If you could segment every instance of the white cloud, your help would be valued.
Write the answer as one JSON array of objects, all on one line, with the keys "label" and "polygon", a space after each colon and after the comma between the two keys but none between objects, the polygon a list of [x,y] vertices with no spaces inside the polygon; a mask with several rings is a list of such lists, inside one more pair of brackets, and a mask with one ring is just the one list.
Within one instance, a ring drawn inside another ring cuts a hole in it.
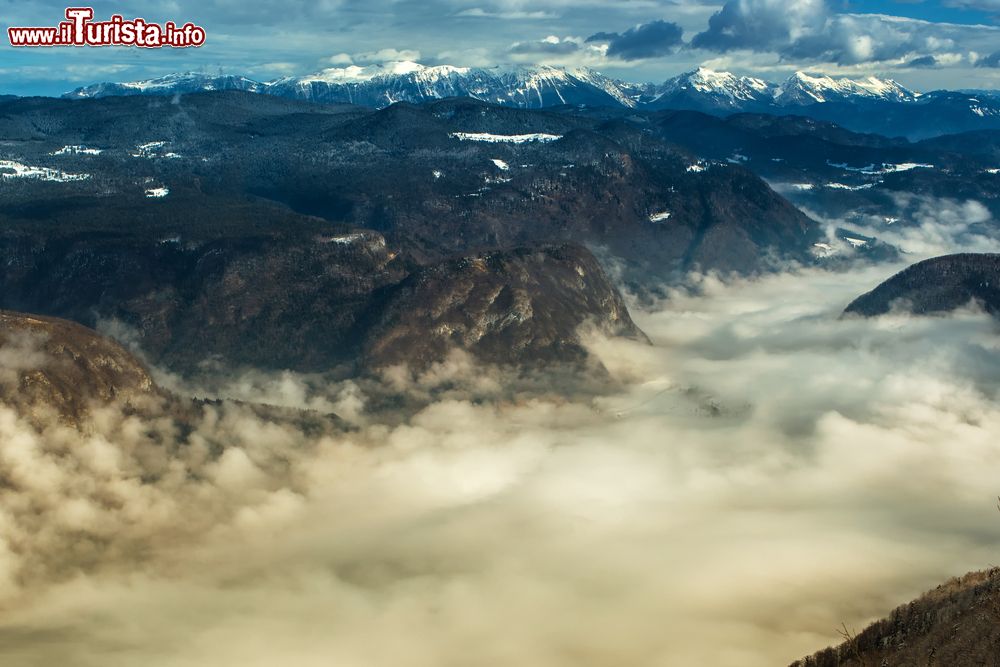
[{"label": "white cloud", "polygon": [[[354,64],[362,65],[409,61],[419,61],[421,58],[421,53],[417,50],[386,48],[375,51],[370,51],[353,54],[351,58]],[[335,56],[331,59],[331,63],[336,58],[341,56]]]}]

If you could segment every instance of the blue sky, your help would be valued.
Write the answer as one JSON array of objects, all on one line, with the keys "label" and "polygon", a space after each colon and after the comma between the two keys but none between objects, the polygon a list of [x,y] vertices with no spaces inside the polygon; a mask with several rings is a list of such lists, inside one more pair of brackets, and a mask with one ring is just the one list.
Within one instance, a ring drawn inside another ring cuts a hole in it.
[{"label": "blue sky", "polygon": [[916,89],[953,88],[1000,88],[1000,0],[331,0],[286,0],[278,4],[243,0],[175,0],[92,3],[98,20],[115,13],[157,21],[194,22],[208,29],[208,43],[199,49],[150,50],[122,47],[90,48],[13,49],[6,40],[7,26],[56,25],[66,5],[44,0],[28,3],[0,0],[3,34],[0,49],[0,93],[56,95],[83,84],[109,80],[136,80],[184,70],[238,73],[261,79],[310,73],[326,68],[402,60],[468,66],[514,63],[588,66],[628,80],[661,80],[700,65],[781,80],[797,69],[831,74],[890,76]]},{"label": "blue sky", "polygon": [[989,12],[989,2],[973,3],[945,3],[937,1],[870,0],[865,2],[847,2],[840,5],[846,11],[876,13],[899,16],[937,22],[947,22],[971,24],[989,24],[1000,10],[1000,3],[994,3],[994,13]]}]

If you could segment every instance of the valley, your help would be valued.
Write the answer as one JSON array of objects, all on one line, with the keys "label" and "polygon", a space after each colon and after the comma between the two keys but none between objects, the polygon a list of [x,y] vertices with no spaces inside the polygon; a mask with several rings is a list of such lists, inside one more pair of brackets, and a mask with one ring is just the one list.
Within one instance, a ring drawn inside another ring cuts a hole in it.
[{"label": "valley", "polygon": [[195,73],[81,87],[63,97],[0,97],[0,662],[18,665],[339,664],[475,665],[768,665],[969,664],[995,654],[995,571],[981,571],[1000,547],[994,504],[999,408],[1000,113],[996,99],[974,92],[914,92],[891,80],[795,74],[780,84],[702,67],[659,84],[627,84],[582,67],[465,68],[400,61],[269,80]]}]

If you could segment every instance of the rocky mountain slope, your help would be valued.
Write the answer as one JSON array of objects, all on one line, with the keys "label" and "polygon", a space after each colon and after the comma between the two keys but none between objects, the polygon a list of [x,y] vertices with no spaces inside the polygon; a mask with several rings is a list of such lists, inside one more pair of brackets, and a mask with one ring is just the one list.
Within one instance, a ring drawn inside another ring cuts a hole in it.
[{"label": "rocky mountain slope", "polygon": [[8,405],[28,416],[53,409],[64,419],[71,421],[79,420],[92,405],[116,401],[126,403],[154,395],[157,390],[150,376],[142,364],[117,343],[75,323],[64,320],[0,310],[0,404]]},{"label": "rocky mountain slope", "polygon": [[854,314],[868,317],[884,314],[896,307],[917,314],[939,314],[972,304],[978,305],[996,316],[1000,316],[1000,254],[973,254],[969,253],[938,257],[915,264],[884,282],[873,290],[857,299],[847,307],[844,314]]},{"label": "rocky mountain slope", "polygon": [[[453,345],[500,363],[579,362],[583,356],[576,329],[587,320],[596,321],[608,335],[637,334],[621,298],[591,254],[581,247],[503,252],[417,267],[389,248],[380,233],[355,229],[339,232],[321,226],[316,220],[290,218],[287,229],[252,232],[229,238],[139,236],[100,232],[54,237],[26,235],[0,237],[0,252],[9,267],[0,273],[4,306],[65,316],[92,325],[114,320],[157,364],[192,373],[207,363],[307,371],[342,369],[347,374],[391,363],[409,362],[415,366],[442,359]],[[260,206],[255,213],[278,225],[274,211]]]},{"label": "rocky mountain slope", "polygon": [[479,358],[499,364],[532,360],[553,361],[587,358],[577,331],[587,323],[605,335],[645,338],[632,321],[623,300],[592,255],[579,246],[563,245],[490,252],[421,269],[387,292],[364,342],[364,352],[370,363],[379,366],[403,363],[418,364],[439,360],[453,347],[470,350]]},{"label": "rocky mountain slope", "polygon": [[837,647],[826,649],[795,663],[790,667],[909,667],[919,665],[947,665],[952,667],[993,666],[1000,664],[1000,568],[982,572],[972,573],[945,583],[914,601],[897,608],[888,618],[878,621]]}]

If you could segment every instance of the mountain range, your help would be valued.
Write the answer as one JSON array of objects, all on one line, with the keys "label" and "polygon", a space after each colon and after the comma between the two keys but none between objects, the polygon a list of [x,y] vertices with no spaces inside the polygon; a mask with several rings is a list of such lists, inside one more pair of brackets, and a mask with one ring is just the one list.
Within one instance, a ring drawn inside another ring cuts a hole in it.
[{"label": "mountain range", "polygon": [[121,95],[185,93],[214,90],[241,90],[315,102],[359,104],[379,108],[401,101],[416,103],[451,97],[469,97],[483,101],[525,108],[537,108],[567,104],[603,104],[653,108],[670,107],[687,99],[721,108],[741,109],[752,104],[770,106],[794,106],[857,99],[914,102],[921,96],[894,81],[870,77],[863,80],[837,79],[797,72],[781,84],[701,67],[659,83],[637,84],[614,79],[588,68],[562,68],[553,66],[474,68],[423,65],[406,61],[380,65],[331,68],[301,77],[286,77],[263,82],[236,75],[212,75],[193,72],[180,73],[143,81],[95,84],[75,89],[63,97],[74,99]]},{"label": "mountain range", "polygon": [[452,97],[466,97],[501,105],[522,108],[543,108],[563,105],[655,110],[664,109],[696,110],[721,115],[738,112],[791,113],[837,122],[848,129],[921,139],[941,134],[1000,127],[1000,98],[980,92],[935,91],[921,94],[892,80],[870,77],[862,79],[836,78],[797,72],[780,84],[702,67],[659,83],[633,83],[614,79],[589,68],[562,68],[554,66],[473,68],[445,65],[429,66],[407,61],[379,65],[329,68],[307,76],[260,81],[241,76],[186,72],[143,81],[98,83],[73,90],[63,97],[77,99],[130,95],[169,95],[204,91],[239,90],[319,103],[350,103],[379,109],[398,102],[422,103]]}]

